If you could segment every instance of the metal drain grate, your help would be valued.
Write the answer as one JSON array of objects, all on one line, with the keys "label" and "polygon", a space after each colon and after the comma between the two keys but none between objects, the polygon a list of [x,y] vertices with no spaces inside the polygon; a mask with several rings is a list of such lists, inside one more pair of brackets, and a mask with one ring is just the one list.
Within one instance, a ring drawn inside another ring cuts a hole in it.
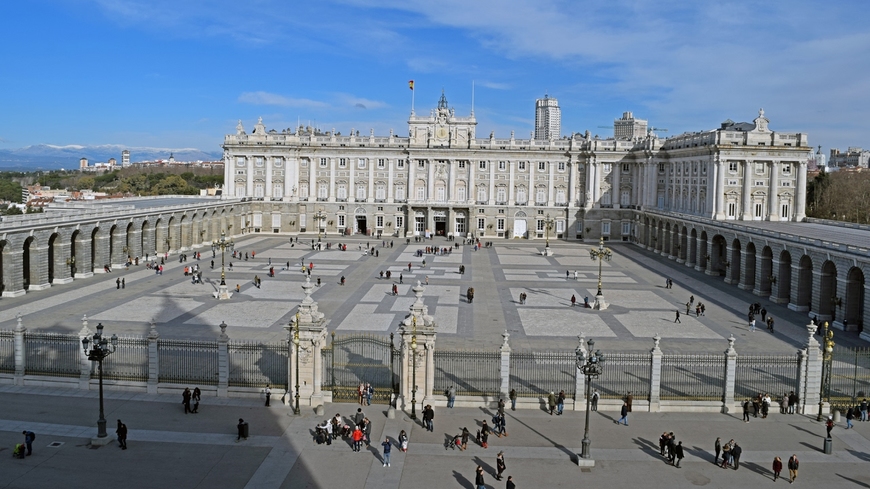
[{"label": "metal drain grate", "polygon": [[65,443],[56,441],[49,444],[48,447],[51,447],[56,448],[61,446]]},{"label": "metal drain grate", "polygon": [[580,468],[581,472],[587,473],[591,473],[592,472],[591,468]]}]

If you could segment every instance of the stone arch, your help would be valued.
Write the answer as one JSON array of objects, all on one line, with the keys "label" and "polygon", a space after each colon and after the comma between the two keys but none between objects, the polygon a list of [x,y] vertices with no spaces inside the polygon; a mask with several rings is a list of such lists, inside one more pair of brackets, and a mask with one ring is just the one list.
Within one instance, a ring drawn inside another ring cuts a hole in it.
[{"label": "stone arch", "polygon": [[726,283],[733,284],[739,284],[741,275],[741,270],[742,258],[741,254],[742,248],[740,240],[736,238],[732,240],[730,252],[730,259],[725,263],[726,279]]},{"label": "stone arch", "polygon": [[776,293],[775,302],[780,303],[790,303],[792,294],[792,259],[789,251],[784,250],[780,253],[778,270],[774,278],[776,282],[775,284],[777,288]]},{"label": "stone arch", "polygon": [[684,263],[689,253],[688,246],[689,246],[688,231],[687,226],[682,226],[680,230],[679,237],[678,246],[677,261],[680,263]]},{"label": "stone arch", "polygon": [[182,214],[179,219],[179,223],[180,239],[178,247],[181,250],[188,249],[192,241],[191,230],[191,221],[190,217],[186,214]]},{"label": "stone arch", "polygon": [[36,247],[36,238],[33,236],[28,236],[24,241],[22,247],[23,251],[22,268],[22,272],[23,286],[24,290],[28,290],[31,284],[37,282],[35,274],[36,264],[32,263],[31,250]]},{"label": "stone arch", "polygon": [[75,229],[71,234],[69,240],[70,244],[69,261],[70,277],[75,279],[80,253],[79,247],[77,242],[81,233],[80,229]]},{"label": "stone arch", "polygon": [[153,241],[150,237],[153,228],[150,223],[147,219],[142,221],[140,231],[140,248],[142,256],[148,255],[150,256],[151,252],[154,251]]},{"label": "stone arch", "polygon": [[803,255],[800,259],[798,264],[797,283],[797,288],[794,306],[790,308],[799,311],[808,311],[811,307],[813,279],[813,263],[812,258],[808,255]]},{"label": "stone arch", "polygon": [[819,280],[818,309],[820,319],[835,321],[837,319],[835,306],[839,297],[837,294],[837,271],[836,264],[830,260],[826,260],[822,265],[819,271]]},{"label": "stone arch", "polygon": [[725,276],[726,270],[724,264],[726,261],[727,246],[725,238],[721,235],[718,234],[713,236],[710,247],[708,272],[712,275]]},{"label": "stone arch", "polygon": [[746,244],[746,251],[741,257],[743,268],[741,272],[741,284],[739,287],[744,290],[753,290],[756,283],[756,269],[757,265],[756,260],[756,248],[754,243],[751,241]]},{"label": "stone arch", "polygon": [[135,240],[134,235],[135,226],[132,221],[127,224],[125,231],[124,244],[127,250],[125,253],[125,259],[131,261],[134,257],[138,257],[141,253],[141,240]]},{"label": "stone arch", "polygon": [[757,286],[754,292],[757,295],[766,297],[771,295],[771,278],[773,275],[773,254],[770,246],[764,246],[762,250],[760,258],[758,262],[758,273],[756,274],[757,280],[756,279]]},{"label": "stone arch", "polygon": [[176,248],[178,247],[176,243],[177,241],[177,232],[172,229],[176,225],[177,221],[176,216],[172,215],[168,217],[167,223],[165,241],[165,243],[160,243],[164,246],[164,250],[168,252],[172,249],[173,245],[176,244]]},{"label": "stone arch", "polygon": [[694,266],[698,261],[698,239],[697,230],[693,227],[689,233],[688,244],[687,265]]},{"label": "stone arch", "polygon": [[48,239],[48,248],[47,252],[48,254],[47,265],[48,283],[50,284],[54,281],[55,275],[55,257],[60,255],[56,253],[55,246],[60,247],[59,233],[52,233]]},{"label": "stone arch", "polygon": [[863,270],[859,267],[853,266],[848,271],[846,277],[844,304],[844,317],[846,329],[852,331],[863,332],[864,303],[865,278]]}]

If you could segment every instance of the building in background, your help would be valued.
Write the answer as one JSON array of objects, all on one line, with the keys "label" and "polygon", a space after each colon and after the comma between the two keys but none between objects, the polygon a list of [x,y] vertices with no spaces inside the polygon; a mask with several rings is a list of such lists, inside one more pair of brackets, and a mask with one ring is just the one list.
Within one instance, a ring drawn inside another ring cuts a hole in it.
[{"label": "building in background", "polygon": [[126,167],[130,166],[131,162],[130,161],[130,151],[128,150],[123,150],[122,153],[122,167]]},{"label": "building in background", "polygon": [[536,99],[535,122],[535,129],[534,138],[538,140],[560,139],[561,135],[561,110],[558,104],[558,100],[545,95],[543,99]]},{"label": "building in background", "polygon": [[837,168],[852,167],[862,167],[867,168],[870,161],[870,150],[865,150],[860,147],[848,147],[845,153],[833,147],[830,151],[830,158],[828,162],[828,166]]},{"label": "building in background", "polygon": [[617,139],[625,139],[629,140],[640,139],[646,137],[648,129],[648,121],[643,119],[638,119],[634,118],[633,113],[629,111],[630,112],[623,112],[622,118],[614,120],[614,137]]}]

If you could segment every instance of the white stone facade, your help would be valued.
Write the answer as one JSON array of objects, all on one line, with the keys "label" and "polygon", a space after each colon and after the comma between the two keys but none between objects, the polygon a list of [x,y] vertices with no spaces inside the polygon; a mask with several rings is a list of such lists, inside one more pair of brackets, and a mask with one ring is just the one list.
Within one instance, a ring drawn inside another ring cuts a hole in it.
[{"label": "white stone facade", "polygon": [[651,134],[635,140],[599,139],[578,133],[569,138],[543,140],[487,137],[477,138],[475,116],[458,117],[443,96],[437,107],[427,116],[410,115],[408,137],[382,136],[321,132],[308,128],[269,131],[260,120],[249,135],[239,121],[236,133],[224,137],[225,197],[264,200],[264,205],[254,207],[245,228],[269,232],[315,232],[404,236],[448,235],[487,238],[545,238],[547,222],[551,222],[549,236],[555,239],[606,239],[629,240],[636,236],[635,212],[651,208],[722,220],[804,220],[806,163],[812,152],[805,133],[773,133],[762,111],[753,123],[724,123],[720,129],[685,134],[662,140]]}]

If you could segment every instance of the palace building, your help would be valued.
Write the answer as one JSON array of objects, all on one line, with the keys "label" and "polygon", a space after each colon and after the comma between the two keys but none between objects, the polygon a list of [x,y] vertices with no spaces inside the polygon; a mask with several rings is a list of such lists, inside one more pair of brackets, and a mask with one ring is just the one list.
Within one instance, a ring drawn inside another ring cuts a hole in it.
[{"label": "palace building", "polygon": [[461,237],[583,240],[592,239],[636,241],[642,212],[652,210],[718,220],[804,221],[806,170],[812,151],[805,133],[781,133],[772,131],[762,109],[752,123],[723,122],[719,128],[660,139],[654,133],[621,127],[628,121],[646,126],[646,121],[624,114],[616,133],[621,137],[605,139],[577,133],[565,138],[517,138],[512,131],[509,138],[479,137],[474,113],[459,117],[443,95],[427,116],[410,113],[407,136],[352,133],[322,132],[310,127],[269,131],[260,119],[249,134],[240,121],[235,133],[224,137],[225,198],[244,198],[254,203],[244,227],[256,232],[309,232],[403,237],[437,235]]}]

